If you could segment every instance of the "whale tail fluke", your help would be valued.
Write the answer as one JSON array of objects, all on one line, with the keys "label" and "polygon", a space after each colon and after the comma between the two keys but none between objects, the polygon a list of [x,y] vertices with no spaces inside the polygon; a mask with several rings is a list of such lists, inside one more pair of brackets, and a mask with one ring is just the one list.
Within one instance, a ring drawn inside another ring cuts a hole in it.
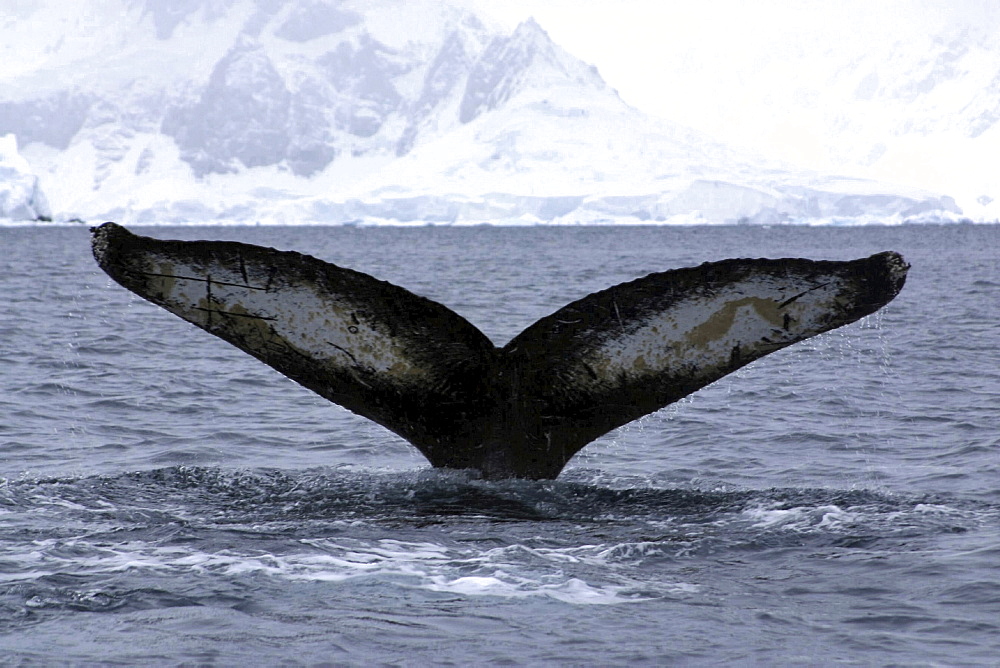
[{"label": "whale tail fluke", "polygon": [[898,254],[887,252],[851,262],[735,259],[658,273],[591,294],[534,323],[500,350],[465,319],[442,305],[375,278],[301,254],[233,242],[158,240],[135,235],[112,222],[93,229],[93,253],[99,265],[119,284],[248,353],[325,398],[382,425],[413,443],[435,467],[477,468],[487,477],[553,478],[584,445],[608,431],[673,402],[764,355],[868,315],[890,301],[902,288],[908,266]]}]

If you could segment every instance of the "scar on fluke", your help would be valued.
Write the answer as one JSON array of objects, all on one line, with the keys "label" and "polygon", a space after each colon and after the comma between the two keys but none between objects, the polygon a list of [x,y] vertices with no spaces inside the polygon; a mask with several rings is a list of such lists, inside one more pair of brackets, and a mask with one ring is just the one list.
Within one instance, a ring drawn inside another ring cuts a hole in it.
[{"label": "scar on fluke", "polygon": [[302,254],[234,242],[159,240],[135,235],[112,222],[93,229],[93,253],[100,267],[122,286],[230,343],[329,400],[382,425],[409,441],[436,467],[479,469],[485,478],[554,478],[577,452],[600,435],[665,406],[763,356],[807,338],[858,320],[890,302],[904,286],[908,266],[898,253],[884,252],[848,262],[799,259],[732,259],[656,273],[588,295],[535,322],[501,348],[496,346],[467,320],[444,306],[379,279]]}]

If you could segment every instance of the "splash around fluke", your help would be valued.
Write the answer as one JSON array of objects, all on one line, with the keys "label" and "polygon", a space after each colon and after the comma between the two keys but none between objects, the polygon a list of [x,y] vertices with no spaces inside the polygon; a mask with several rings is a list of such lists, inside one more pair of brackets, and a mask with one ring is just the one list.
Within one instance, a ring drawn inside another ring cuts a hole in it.
[{"label": "splash around fluke", "polygon": [[412,443],[436,467],[478,469],[485,478],[555,478],[572,457],[596,437],[675,401],[769,353],[872,314],[894,298],[902,288],[909,267],[898,253],[884,252],[852,261],[816,261],[805,259],[731,259],[653,274],[588,295],[535,322],[500,349],[464,318],[444,306],[374,277],[299,253],[234,242],[159,240],[136,235],[111,222],[92,229],[93,254],[101,268],[118,284],[232,344],[327,399],[380,424]]}]

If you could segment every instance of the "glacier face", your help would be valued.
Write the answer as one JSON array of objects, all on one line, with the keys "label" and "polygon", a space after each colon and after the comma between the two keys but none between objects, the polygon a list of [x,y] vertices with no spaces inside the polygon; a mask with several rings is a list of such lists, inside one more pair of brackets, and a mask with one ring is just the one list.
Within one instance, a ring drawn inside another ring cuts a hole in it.
[{"label": "glacier face", "polygon": [[732,150],[690,130],[645,115],[625,104],[593,68],[564,51],[531,19],[507,34],[461,6],[429,0],[298,0],[280,4],[265,0],[82,0],[70,7],[52,0],[20,4],[16,36],[9,21],[1,27],[11,38],[0,48],[10,64],[0,71],[0,133],[13,133],[46,186],[59,216],[146,222],[188,222],[224,218],[244,221],[327,222],[385,219],[407,222],[609,222],[625,217],[638,221],[775,222],[868,216],[897,221],[960,214],[953,200],[936,194],[804,172]]},{"label": "glacier face", "polygon": [[31,170],[27,162],[18,152],[16,137],[12,133],[0,137],[0,218],[7,218],[15,220],[51,220],[52,214],[47,201],[39,187],[38,178]]}]

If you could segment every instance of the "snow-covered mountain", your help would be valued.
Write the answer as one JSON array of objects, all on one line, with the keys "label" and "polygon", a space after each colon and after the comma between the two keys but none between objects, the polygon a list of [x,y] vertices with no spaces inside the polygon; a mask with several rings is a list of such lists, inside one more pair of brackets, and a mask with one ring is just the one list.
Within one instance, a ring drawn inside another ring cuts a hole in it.
[{"label": "snow-covered mountain", "polygon": [[[715,42],[670,44],[669,56],[685,55],[692,65],[663,72],[670,87],[683,92],[682,104],[656,109],[728,143],[766,151],[768,155],[821,170],[843,172],[874,179],[889,179],[950,194],[972,219],[1000,219],[1000,174],[995,165],[1000,149],[1000,3],[965,0],[936,3],[908,0],[873,3],[862,0],[842,0],[822,5],[766,2],[751,5],[762,17],[741,32],[727,50]],[[623,93],[626,98],[644,99],[626,84]]]},{"label": "snow-covered mountain", "polygon": [[690,130],[649,117],[625,104],[594,68],[566,53],[532,20],[506,33],[458,4],[427,0],[80,0],[74,3],[28,0],[0,17],[0,134],[13,133],[48,194],[57,217],[148,222],[188,222],[219,219],[277,222],[347,222],[372,218],[411,222],[679,220],[718,222],[856,218],[896,220],[960,215],[953,199],[937,194],[802,171],[732,150]]},{"label": "snow-covered mountain", "polygon": [[909,183],[947,189],[974,217],[1000,218],[1000,173],[996,165],[1000,147],[1000,23],[980,28],[950,28],[903,43],[895,43],[882,54],[872,53],[868,57],[840,68],[830,76],[830,89],[840,90],[849,101],[840,118],[826,118],[831,131],[823,136],[824,144],[837,164],[859,163],[871,166],[867,173],[876,177],[890,172],[904,176]]}]

